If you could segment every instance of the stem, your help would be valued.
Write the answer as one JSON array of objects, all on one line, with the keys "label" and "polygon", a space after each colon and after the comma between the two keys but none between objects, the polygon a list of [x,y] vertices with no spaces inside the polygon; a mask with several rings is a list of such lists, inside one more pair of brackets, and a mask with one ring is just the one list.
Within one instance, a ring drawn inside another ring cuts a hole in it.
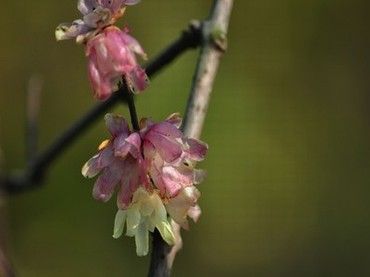
[{"label": "stem", "polygon": [[155,230],[152,237],[152,249],[150,266],[148,276],[151,277],[169,277],[171,273],[171,268],[168,267],[167,258],[167,257],[170,252],[172,247],[165,242],[161,236],[158,230]]},{"label": "stem", "polygon": [[126,96],[128,103],[130,115],[132,126],[135,131],[139,131],[140,129],[138,118],[135,105],[134,98],[132,92],[126,90]]}]

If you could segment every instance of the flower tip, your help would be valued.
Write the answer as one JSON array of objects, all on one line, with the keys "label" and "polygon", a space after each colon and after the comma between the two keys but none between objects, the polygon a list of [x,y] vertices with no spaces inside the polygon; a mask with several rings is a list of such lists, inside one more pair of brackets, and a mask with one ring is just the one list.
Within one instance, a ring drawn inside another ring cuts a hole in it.
[{"label": "flower tip", "polygon": [[59,24],[61,25],[58,25],[55,31],[55,37],[57,41],[68,39],[66,37],[66,32],[68,27],[64,24]]}]

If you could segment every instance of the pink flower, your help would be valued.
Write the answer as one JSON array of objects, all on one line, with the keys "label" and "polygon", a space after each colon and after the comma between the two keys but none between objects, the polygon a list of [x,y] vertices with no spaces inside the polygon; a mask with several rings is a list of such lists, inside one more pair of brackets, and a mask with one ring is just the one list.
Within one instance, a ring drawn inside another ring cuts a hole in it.
[{"label": "pink flower", "polygon": [[185,137],[182,132],[178,129],[181,123],[181,119],[178,114],[173,114],[167,118],[165,122],[155,123],[148,121],[141,123],[145,126],[141,133],[143,144],[143,150],[144,158],[148,165],[148,169],[150,177],[158,188],[162,196],[170,198],[176,197],[184,187],[191,186],[200,183],[203,179],[204,175],[204,171],[194,169],[195,163],[203,160],[208,149],[207,145],[201,141]]},{"label": "pink flower", "polygon": [[166,241],[172,241],[173,233],[167,218],[166,213],[183,228],[188,229],[188,216],[196,222],[202,212],[197,204],[200,193],[195,185],[200,183],[204,177],[204,171],[195,169],[196,162],[203,161],[208,149],[207,144],[197,140],[186,137],[179,129],[181,123],[181,119],[178,114],[172,114],[165,121],[157,123],[146,119],[141,121],[141,130],[134,132],[130,131],[127,123],[123,117],[107,114],[105,118],[107,126],[112,138],[103,142],[100,146],[98,154],[91,158],[82,168],[82,174],[86,177],[93,177],[101,173],[94,185],[93,194],[94,198],[103,201],[107,201],[111,198],[116,186],[119,186],[118,192],[117,203],[119,210],[116,218],[114,236],[119,237],[123,231],[123,227],[127,220],[127,235],[135,236],[139,254],[144,256],[147,252],[148,232],[152,232],[154,228],[158,229]]},{"label": "pink flower", "polygon": [[112,138],[103,142],[100,146],[98,154],[91,158],[82,168],[82,173],[85,177],[90,178],[95,176],[101,172],[101,174],[96,181],[94,186],[93,193],[94,198],[105,202],[110,199],[117,185],[119,186],[119,190],[117,198],[117,204],[119,208],[123,209],[128,206],[131,201],[134,192],[140,187],[150,190],[149,182],[140,150],[141,142],[140,136],[136,133],[131,133],[125,120],[121,117],[107,114],[105,118],[107,126]]},{"label": "pink flower", "polygon": [[85,44],[85,53],[88,59],[88,75],[96,98],[100,100],[105,100],[111,95],[113,91],[117,90],[122,77],[131,92],[138,93],[144,90],[148,85],[149,81],[144,69],[141,68],[136,59],[136,53],[146,60],[146,54],[138,42],[126,32],[121,31],[119,28],[112,26],[118,18],[122,16],[124,12],[122,5],[132,5],[138,3],[140,0],[78,0],[78,8],[84,18],[76,20],[71,23],[63,23],[58,26],[55,33],[57,40],[62,40],[76,38],[76,42]]},{"label": "pink flower", "polygon": [[149,81],[145,72],[136,61],[135,53],[145,58],[146,55],[139,43],[132,37],[126,33],[115,27],[111,26],[106,28],[100,33],[88,41],[86,45],[85,52],[88,59],[88,70],[90,82],[94,90],[95,97],[100,100],[105,100],[118,88],[118,84],[123,76],[130,90],[137,93],[144,90],[148,85]]}]

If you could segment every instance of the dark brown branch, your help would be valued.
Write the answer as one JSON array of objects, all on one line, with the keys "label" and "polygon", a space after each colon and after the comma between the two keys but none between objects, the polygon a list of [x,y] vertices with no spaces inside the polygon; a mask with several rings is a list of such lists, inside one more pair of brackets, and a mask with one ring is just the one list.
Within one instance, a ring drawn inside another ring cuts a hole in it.
[{"label": "dark brown branch", "polygon": [[170,276],[171,272],[171,268],[168,267],[167,257],[170,252],[172,247],[165,242],[158,231],[159,230],[155,230],[152,237],[153,241],[152,242],[152,247],[150,267],[149,270],[148,277],[166,277]]},{"label": "dark brown branch", "polygon": [[[53,144],[42,153],[38,155],[23,174],[7,176],[0,176],[0,185],[7,193],[17,193],[22,192],[28,189],[34,188],[41,184],[45,174],[52,163],[67,147],[89,127],[115,104],[118,100],[123,98],[121,94],[125,94],[126,87],[122,87],[119,91],[115,93],[107,100],[97,105],[88,112],[59,137]],[[200,42],[200,29],[191,24],[190,28],[182,33],[181,37],[171,44],[156,57],[145,66],[148,77],[152,77],[174,60],[186,50],[199,46]]]}]

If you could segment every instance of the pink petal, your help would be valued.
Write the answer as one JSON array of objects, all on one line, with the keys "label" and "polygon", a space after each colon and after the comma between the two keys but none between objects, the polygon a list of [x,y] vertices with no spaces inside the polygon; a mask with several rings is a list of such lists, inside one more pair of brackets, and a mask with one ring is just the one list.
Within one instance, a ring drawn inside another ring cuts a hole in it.
[{"label": "pink petal", "polygon": [[114,189],[118,183],[121,177],[120,168],[118,163],[118,165],[116,164],[115,166],[111,166],[104,169],[103,173],[99,176],[95,183],[93,191],[93,197],[98,200],[105,202],[109,200],[111,197],[114,191]]},{"label": "pink petal", "polygon": [[164,166],[162,170],[163,178],[166,182],[175,182],[183,186],[189,186],[193,184],[194,175],[193,170],[193,169],[186,166],[175,167],[171,166]]},{"label": "pink petal", "polygon": [[120,186],[120,190],[117,197],[117,203],[118,207],[122,209],[126,207],[131,201],[134,192],[141,186],[146,187],[148,182],[148,179],[146,171],[141,160],[136,159],[132,158],[127,158],[124,162],[124,164],[121,169],[122,171],[122,176],[125,177],[121,179]]},{"label": "pink petal", "polygon": [[184,142],[188,145],[188,149],[185,150],[186,154],[187,157],[191,160],[196,161],[200,161],[204,160],[206,154],[208,150],[208,145],[198,140],[190,138],[183,138]]},{"label": "pink petal", "polygon": [[101,100],[105,100],[110,96],[112,91],[111,84],[110,80],[108,80],[102,76],[99,70],[96,66],[96,64],[93,59],[89,59],[88,70],[88,74],[90,83],[94,91],[94,95],[97,99]]},{"label": "pink petal", "polygon": [[135,158],[136,158],[140,155],[141,139],[139,134],[137,133],[133,133],[128,137],[125,136],[127,135],[120,135],[116,137],[114,141],[115,155],[120,157],[123,158],[129,153]]},{"label": "pink petal", "polygon": [[169,163],[173,162],[177,159],[181,157],[182,153],[182,149],[180,144],[177,141],[169,139],[169,138],[160,134],[153,132],[148,132],[146,136],[145,135],[145,140],[149,140],[154,147],[157,152],[163,159],[165,161]]},{"label": "pink petal", "polygon": [[105,117],[106,125],[110,134],[114,137],[119,136],[117,135],[129,136],[130,132],[128,125],[128,124],[124,118],[120,116],[111,114],[106,114]]},{"label": "pink petal", "polygon": [[155,132],[164,136],[174,138],[179,138],[183,137],[183,133],[173,125],[171,123],[167,122],[162,122],[160,123],[155,124],[150,128],[150,132]]},{"label": "pink petal", "polygon": [[145,90],[149,84],[149,80],[145,72],[140,66],[136,66],[132,71],[126,72],[125,77],[126,84],[127,84],[132,93],[137,93],[141,92]]}]

